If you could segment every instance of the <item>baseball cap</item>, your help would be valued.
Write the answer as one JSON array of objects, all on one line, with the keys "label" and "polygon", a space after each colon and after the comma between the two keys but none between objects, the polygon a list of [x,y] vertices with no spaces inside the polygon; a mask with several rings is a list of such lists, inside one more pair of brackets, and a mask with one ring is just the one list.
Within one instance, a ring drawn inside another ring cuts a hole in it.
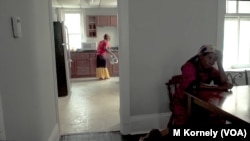
[{"label": "baseball cap", "polygon": [[201,46],[199,50],[198,55],[201,55],[205,53],[210,53],[208,52],[214,53],[215,51],[215,49],[213,45],[209,44],[205,44]]}]

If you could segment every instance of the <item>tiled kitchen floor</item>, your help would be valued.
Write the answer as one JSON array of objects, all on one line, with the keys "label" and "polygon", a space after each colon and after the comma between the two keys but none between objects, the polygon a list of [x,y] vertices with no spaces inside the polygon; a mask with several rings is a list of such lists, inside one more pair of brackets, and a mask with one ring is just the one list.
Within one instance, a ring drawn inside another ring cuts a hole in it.
[{"label": "tiled kitchen floor", "polygon": [[111,77],[110,79],[104,80],[99,80],[95,78],[75,79],[72,80],[71,88],[72,94],[65,97],[59,97],[58,100],[59,109],[60,129],[62,135],[92,132],[120,131],[120,125],[119,108],[120,104],[119,97],[119,77]]}]

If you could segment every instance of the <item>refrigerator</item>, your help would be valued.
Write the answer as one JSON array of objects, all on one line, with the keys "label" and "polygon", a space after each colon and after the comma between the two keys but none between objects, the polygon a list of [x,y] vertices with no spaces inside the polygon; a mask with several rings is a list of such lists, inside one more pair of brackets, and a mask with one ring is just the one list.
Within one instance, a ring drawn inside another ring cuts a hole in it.
[{"label": "refrigerator", "polygon": [[70,50],[68,32],[67,28],[65,25],[63,21],[55,21],[54,23],[53,21],[54,35],[55,53],[56,61],[56,65],[57,83],[58,93],[58,97],[63,97],[69,95],[71,92],[71,86],[70,77],[71,71],[70,73],[71,63]]}]

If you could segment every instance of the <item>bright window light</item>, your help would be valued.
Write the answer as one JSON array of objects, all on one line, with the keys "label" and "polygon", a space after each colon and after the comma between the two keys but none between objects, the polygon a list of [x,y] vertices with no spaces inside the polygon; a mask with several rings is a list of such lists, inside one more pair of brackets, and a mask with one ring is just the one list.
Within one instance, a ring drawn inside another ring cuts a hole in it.
[{"label": "bright window light", "polygon": [[79,13],[65,13],[64,16],[65,25],[68,29],[69,39],[70,49],[72,50],[76,50],[81,48],[81,14]]},{"label": "bright window light", "polygon": [[224,38],[223,59],[223,67],[226,68],[235,68],[243,66],[246,67],[250,66],[250,39],[249,41],[250,33],[250,1],[241,1],[227,0],[226,7],[226,11],[224,23]]}]

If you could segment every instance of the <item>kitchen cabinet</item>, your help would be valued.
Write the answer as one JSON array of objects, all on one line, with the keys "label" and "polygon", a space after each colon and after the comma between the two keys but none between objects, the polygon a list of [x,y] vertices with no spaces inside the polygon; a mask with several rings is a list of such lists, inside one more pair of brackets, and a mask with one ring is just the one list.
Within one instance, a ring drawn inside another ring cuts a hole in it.
[{"label": "kitchen cabinet", "polygon": [[[117,26],[118,20],[116,15],[100,15],[98,16],[86,16],[88,17],[87,20],[88,18],[87,22],[88,20],[87,25],[88,27],[86,28],[90,31],[87,31],[93,33],[93,31],[96,31],[96,26]],[[90,35],[89,33],[88,35]],[[96,37],[96,34],[95,35]]]},{"label": "kitchen cabinet", "polygon": [[[119,76],[119,64],[110,64],[108,61],[107,66],[108,67],[110,74],[110,76]],[[117,57],[119,58],[118,53],[119,52],[114,52]]]},{"label": "kitchen cabinet", "polygon": [[97,26],[110,26],[110,22],[111,24],[110,20],[110,16],[97,16]]},{"label": "kitchen cabinet", "polygon": [[118,22],[117,16],[110,16],[110,26],[117,26]]},{"label": "kitchen cabinet", "polygon": [[[90,77],[95,77],[96,75],[96,54],[93,50],[93,52],[71,52],[71,57],[72,61],[71,64],[71,78],[75,78]],[[119,65],[117,64],[110,64],[107,60],[107,67],[109,71],[111,77],[112,76],[119,76]],[[118,53],[119,52],[115,51],[114,52],[117,56],[118,58]]]},{"label": "kitchen cabinet", "polygon": [[118,16],[114,15],[109,16],[111,15],[107,16],[97,16],[96,19],[96,25],[99,26],[117,26],[117,17]]},{"label": "kitchen cabinet", "polygon": [[89,63],[90,71],[90,76],[96,76],[96,53],[95,52],[93,53],[89,53],[90,58],[89,61],[90,65]]},{"label": "kitchen cabinet", "polygon": [[90,37],[96,37],[97,35],[96,27],[97,21],[96,16],[87,16],[87,25],[86,23],[87,27],[86,30],[87,28],[87,36]]},{"label": "kitchen cabinet", "polygon": [[93,37],[93,38],[97,37],[97,26],[101,27],[108,26],[117,26],[117,16],[115,15],[104,15],[102,16],[87,16],[86,31],[88,33],[86,33],[88,37]]},{"label": "kitchen cabinet", "polygon": [[70,56],[71,58],[71,62],[70,69],[71,77],[73,77],[77,75],[76,68],[77,64],[76,66],[77,57],[76,59],[77,55],[78,54],[71,52]]},{"label": "kitchen cabinet", "polygon": [[76,78],[80,77],[87,76],[90,74],[90,57],[89,53],[82,53],[75,52],[71,53],[71,60],[72,58],[71,67],[71,76],[72,78]]}]

